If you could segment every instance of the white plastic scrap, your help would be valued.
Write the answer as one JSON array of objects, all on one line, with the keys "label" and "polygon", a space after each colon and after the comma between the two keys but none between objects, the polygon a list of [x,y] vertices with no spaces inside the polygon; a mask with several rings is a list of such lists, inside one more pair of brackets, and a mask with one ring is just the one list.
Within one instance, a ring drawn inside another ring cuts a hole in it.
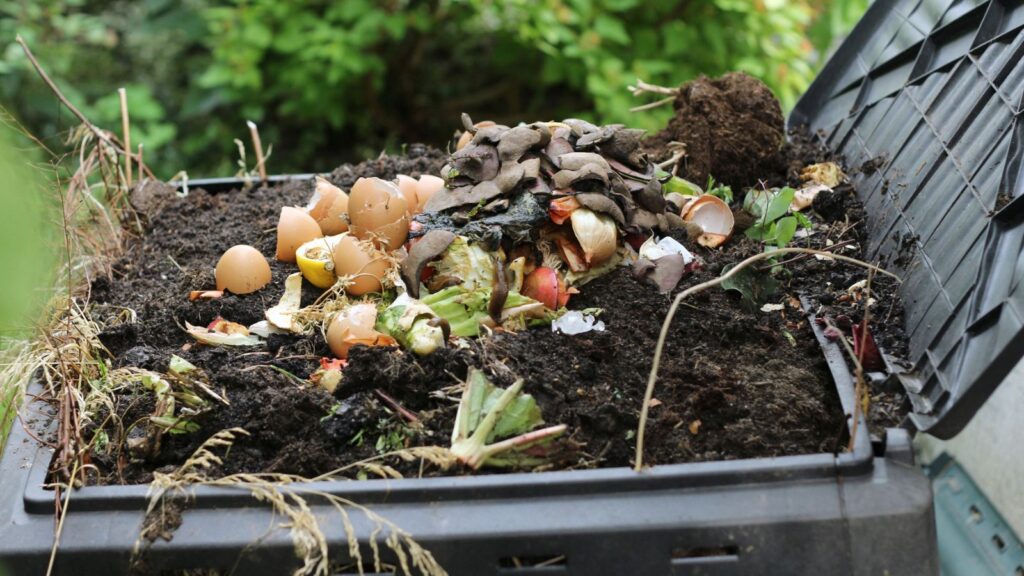
[{"label": "white plastic scrap", "polygon": [[559,332],[566,335],[574,335],[581,334],[592,331],[605,331],[605,325],[603,321],[598,321],[593,315],[587,314],[586,315],[579,311],[568,311],[560,317],[553,321],[551,325],[553,332]]},{"label": "white plastic scrap", "polygon": [[762,306],[760,310],[767,313],[774,312],[782,311],[784,309],[784,305],[775,303],[767,303]]},{"label": "white plastic scrap", "polygon": [[641,246],[639,253],[640,257],[653,261],[664,256],[675,254],[679,254],[683,256],[684,264],[689,264],[694,260],[694,256],[681,244],[672,237],[666,237],[654,243],[654,235]]}]

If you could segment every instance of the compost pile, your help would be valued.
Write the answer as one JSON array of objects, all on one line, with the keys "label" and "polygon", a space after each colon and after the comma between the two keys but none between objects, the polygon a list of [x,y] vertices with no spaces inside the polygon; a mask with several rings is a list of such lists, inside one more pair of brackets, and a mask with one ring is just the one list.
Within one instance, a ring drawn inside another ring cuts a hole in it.
[{"label": "compost pile", "polygon": [[[687,162],[657,166],[650,154],[657,139],[623,126],[598,126],[581,120],[501,126],[464,117],[464,131],[450,154],[412,145],[407,155],[346,165],[316,180],[211,193],[192,189],[186,196],[151,186],[146,194],[148,232],[117,265],[115,276],[93,284],[91,314],[102,326],[100,340],[113,356],[108,402],[98,403],[88,421],[100,483],[146,483],[154,471],[174,470],[212,433],[239,426],[251,434],[239,440],[218,470],[318,475],[381,454],[400,453],[414,446],[443,446],[453,466],[423,468],[416,458],[387,462],[404,475],[629,466],[640,405],[659,330],[674,292],[721,275],[731,265],[774,245],[798,244],[858,256],[863,219],[837,160],[804,136],[776,142],[770,169],[760,179],[793,187],[730,188],[727,183],[700,185],[679,176]],[[701,292],[679,311],[667,342],[649,425],[647,459],[650,464],[800,454],[841,449],[844,418],[826,366],[797,296],[811,297],[836,330],[855,331],[869,297],[883,302],[891,314],[865,333],[889,352],[899,353],[901,307],[888,280],[877,278],[869,293],[863,284],[864,272],[842,267],[826,257],[770,262],[724,290]],[[732,170],[768,170],[763,157],[720,156],[705,167],[713,176]],[[897,419],[896,397],[876,396],[876,422]],[[726,90],[715,96],[725,108],[737,97]]]}]

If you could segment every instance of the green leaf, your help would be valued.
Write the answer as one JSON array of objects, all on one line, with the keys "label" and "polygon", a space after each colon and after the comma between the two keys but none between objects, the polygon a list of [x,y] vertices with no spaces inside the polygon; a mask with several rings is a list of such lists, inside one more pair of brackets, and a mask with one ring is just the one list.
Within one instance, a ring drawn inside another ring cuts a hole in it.
[{"label": "green leaf", "polygon": [[629,44],[630,39],[629,35],[621,21],[611,16],[601,14],[596,17],[594,23],[594,29],[601,37],[620,44]]},{"label": "green leaf", "polygon": [[787,213],[795,195],[795,190],[789,187],[785,187],[777,191],[768,206],[764,219],[770,223],[782,217]]},{"label": "green leaf", "polygon": [[799,226],[804,229],[809,229],[813,228],[813,224],[808,216],[801,212],[795,212],[791,215],[796,219]]},{"label": "green leaf", "polygon": [[[778,290],[778,284],[768,272],[761,272],[752,266],[748,266],[731,277],[723,281],[721,285],[724,290],[733,290],[740,293],[744,306],[753,311],[758,309]],[[723,275],[733,268],[735,264],[723,268]]]},{"label": "green leaf", "polygon": [[797,228],[797,219],[792,216],[787,216],[778,220],[775,224],[775,232],[774,243],[780,248],[784,247],[792,240]]},{"label": "green leaf", "polygon": [[196,366],[179,356],[171,354],[172,355],[169,361],[169,371],[179,375],[184,375],[197,369]]},{"label": "green leaf", "polygon": [[766,224],[759,221],[749,227],[744,234],[749,238],[756,241],[767,242],[774,239],[776,235],[776,227],[774,223],[768,223]]},{"label": "green leaf", "polygon": [[679,177],[674,176],[662,185],[663,193],[667,194],[675,192],[689,196],[700,196],[704,191],[697,185],[689,181]]}]

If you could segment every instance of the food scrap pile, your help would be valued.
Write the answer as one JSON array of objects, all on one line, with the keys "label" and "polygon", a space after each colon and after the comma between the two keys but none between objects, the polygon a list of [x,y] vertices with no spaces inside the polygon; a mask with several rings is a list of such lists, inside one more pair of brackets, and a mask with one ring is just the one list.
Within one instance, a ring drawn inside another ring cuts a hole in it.
[{"label": "food scrap pile", "polygon": [[[350,462],[415,446],[444,446],[465,469],[493,466],[537,468],[625,465],[655,338],[672,292],[719,275],[743,258],[792,243],[856,254],[859,225],[842,168],[811,145],[801,155],[778,143],[800,171],[767,174],[765,180],[793,184],[732,189],[726,183],[689,181],[685,154],[658,156],[643,132],[620,125],[600,126],[576,119],[505,126],[465,118],[451,155],[417,151],[407,158],[372,161],[302,184],[256,189],[251,203],[243,190],[217,195],[200,191],[174,202],[153,225],[159,228],[194,219],[229,223],[218,228],[198,253],[188,247],[200,230],[155,234],[126,265],[124,282],[93,287],[107,309],[120,298],[141,311],[139,328],[115,323],[100,334],[121,367],[155,399],[123,408],[128,451],[115,461],[143,482],[149,470],[185,458],[205,437],[223,427],[242,426],[255,433],[251,448],[239,448],[228,469],[320,473]],[[789,265],[800,272],[788,277],[779,262],[768,262],[683,311],[665,351],[686,360],[667,364],[653,411],[654,462],[785,454],[832,449],[843,416],[794,290],[818,292],[841,330],[853,327],[862,299],[847,290],[864,277],[835,271],[822,256]],[[166,257],[183,276],[177,285],[156,281],[145,268]],[[176,286],[188,286],[177,304],[159,305],[160,294],[172,299]],[[183,326],[187,335],[167,333],[168,320]],[[260,234],[273,222],[272,239]]]}]

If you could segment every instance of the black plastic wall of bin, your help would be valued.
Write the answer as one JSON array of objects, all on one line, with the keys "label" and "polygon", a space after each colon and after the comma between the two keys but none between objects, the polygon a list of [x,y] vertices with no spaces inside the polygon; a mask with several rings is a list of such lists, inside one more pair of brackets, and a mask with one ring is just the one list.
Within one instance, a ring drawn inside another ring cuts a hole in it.
[{"label": "black plastic wall of bin", "polygon": [[904,277],[901,293],[905,304],[912,363],[900,377],[913,403],[912,421],[918,429],[946,438],[956,435],[1024,354],[1024,180],[1021,176],[1024,153],[1024,123],[1021,119],[1024,84],[1024,3],[1008,0],[877,0],[799,102],[789,119],[790,126],[807,125],[820,132],[830,147],[845,156],[866,211],[869,229],[867,253]]},{"label": "black plastic wall of bin", "polygon": [[[323,482],[291,489],[326,491],[366,506],[410,533],[453,575],[526,574],[842,574],[938,574],[930,483],[913,465],[909,434],[902,430],[890,430],[884,446],[872,446],[861,418],[854,452],[659,466],[639,474],[624,468],[599,470],[420,479]],[[286,529],[273,529],[283,521],[242,489],[190,488],[192,502],[171,542],[157,541],[144,556],[148,571],[215,568],[253,575],[286,573],[296,566],[294,547]],[[28,401],[22,413],[33,433],[15,426],[0,466],[0,566],[20,575],[42,573],[48,560],[53,534],[53,493],[44,486],[52,451],[32,438],[46,435],[53,425],[46,403]],[[147,503],[147,486],[91,486],[74,491],[55,563],[57,574],[126,574]],[[812,321],[845,411],[852,412],[853,382],[839,346],[825,339],[821,329]],[[330,542],[332,556],[342,565],[348,553],[344,529],[335,509],[310,496],[312,508]],[[361,514],[350,514],[366,559],[374,528]],[[515,568],[513,560],[560,560],[551,566]]]}]

